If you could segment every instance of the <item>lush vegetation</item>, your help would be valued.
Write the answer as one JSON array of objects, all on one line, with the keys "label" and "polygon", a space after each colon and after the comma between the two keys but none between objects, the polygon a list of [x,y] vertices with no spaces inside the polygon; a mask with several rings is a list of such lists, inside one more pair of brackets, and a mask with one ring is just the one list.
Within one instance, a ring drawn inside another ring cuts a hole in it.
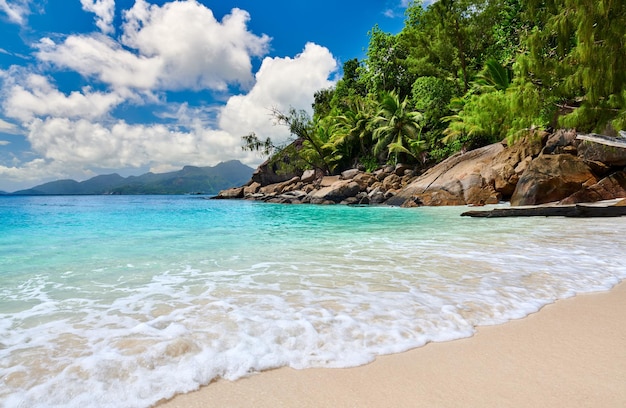
[{"label": "lush vegetation", "polygon": [[244,149],[260,150],[298,168],[318,168],[330,174],[358,164],[370,170],[386,162],[410,162],[426,166],[439,161],[460,150],[472,149],[508,138],[514,138],[530,130],[569,127],[585,132],[613,133],[626,127],[626,2],[606,0],[440,0],[427,7],[416,1],[407,8],[404,28],[397,34],[385,33],[376,26],[371,30],[366,59],[345,61],[342,78],[334,88],[321,90],[315,94],[314,113],[312,119],[302,111],[274,112],[275,119],[289,127],[298,142],[282,148],[251,134],[244,138]]}]

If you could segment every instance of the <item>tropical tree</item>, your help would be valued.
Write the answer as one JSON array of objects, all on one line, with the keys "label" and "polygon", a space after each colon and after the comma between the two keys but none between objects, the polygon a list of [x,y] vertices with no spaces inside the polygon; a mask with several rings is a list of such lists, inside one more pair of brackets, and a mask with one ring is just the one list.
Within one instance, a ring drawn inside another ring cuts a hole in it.
[{"label": "tropical tree", "polygon": [[373,121],[374,130],[372,135],[375,141],[374,150],[374,154],[380,154],[387,151],[387,158],[393,155],[396,164],[400,156],[405,155],[411,156],[418,159],[419,154],[423,152],[426,144],[421,138],[420,132],[421,130],[420,122],[422,118],[421,113],[414,111],[408,110],[408,97],[405,97],[401,102],[397,92],[391,91],[382,94],[379,104],[379,109],[377,114]]},{"label": "tropical tree", "polygon": [[353,98],[349,103],[347,111],[336,117],[338,124],[337,132],[334,134],[333,141],[334,145],[343,145],[358,146],[357,150],[363,155],[369,155],[372,142],[372,131],[371,124],[376,112],[375,111],[371,98]]},{"label": "tropical tree", "polygon": [[416,76],[410,74],[406,67],[406,61],[409,51],[409,44],[399,41],[399,36],[383,32],[376,24],[370,32],[370,40],[367,51],[367,58],[359,71],[361,79],[366,84],[368,93],[376,95],[381,92],[395,90],[402,96],[406,96],[410,94],[411,86]]},{"label": "tropical tree", "polygon": [[612,121],[615,128],[626,128],[625,90],[626,86],[626,59],[624,55],[624,43],[626,36],[626,2],[610,0],[524,0],[530,17],[536,24],[527,40],[528,53],[521,59],[524,78],[540,88],[541,92],[560,99],[557,107],[563,115],[560,123],[565,126],[576,127],[582,130],[601,130]]}]

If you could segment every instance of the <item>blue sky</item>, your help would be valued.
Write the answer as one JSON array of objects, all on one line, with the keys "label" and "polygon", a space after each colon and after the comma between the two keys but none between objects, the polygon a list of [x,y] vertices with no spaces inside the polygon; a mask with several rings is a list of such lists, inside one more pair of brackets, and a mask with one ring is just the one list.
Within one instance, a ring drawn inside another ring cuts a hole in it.
[{"label": "blue sky", "polygon": [[241,137],[253,131],[258,135],[280,140],[288,136],[285,129],[272,123],[268,110],[275,108],[285,111],[291,107],[310,110],[314,91],[334,85],[344,61],[356,57],[362,60],[368,41],[367,33],[376,23],[385,31],[395,33],[402,28],[406,0],[229,1],[85,0],[0,0],[0,22],[2,29],[0,44],[0,190],[13,191],[53,180],[67,178],[83,180],[96,175],[116,172],[125,175],[176,170],[185,165],[208,166],[236,158],[253,167],[262,161],[261,156],[241,151]]}]

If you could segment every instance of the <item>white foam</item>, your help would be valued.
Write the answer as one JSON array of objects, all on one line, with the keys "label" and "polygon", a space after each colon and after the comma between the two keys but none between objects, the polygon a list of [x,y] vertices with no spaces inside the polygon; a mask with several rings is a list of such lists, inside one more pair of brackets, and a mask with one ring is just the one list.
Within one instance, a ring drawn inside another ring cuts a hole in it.
[{"label": "white foam", "polygon": [[[434,341],[445,341],[472,335],[477,325],[495,324],[530,314],[548,303],[586,291],[607,290],[626,276],[626,259],[621,255],[626,239],[620,220],[551,220],[538,225],[528,220],[516,220],[510,225],[472,220],[449,231],[430,225],[407,226],[406,212],[393,212],[402,219],[404,229],[377,227],[374,232],[341,232],[339,239],[332,231],[320,230],[314,246],[299,242],[286,242],[270,251],[259,242],[255,248],[238,254],[199,251],[175,258],[146,262],[120,263],[128,268],[102,264],[83,273],[61,274],[66,281],[72,275],[71,290],[52,276],[38,275],[2,293],[11,301],[25,300],[19,307],[5,308],[0,315],[0,377],[5,382],[0,397],[6,407],[100,406],[119,407],[121,394],[127,407],[144,407],[180,392],[190,391],[218,377],[236,379],[255,371],[279,367],[346,367],[370,363],[377,355],[399,352]],[[426,209],[421,216],[437,210]]]}]

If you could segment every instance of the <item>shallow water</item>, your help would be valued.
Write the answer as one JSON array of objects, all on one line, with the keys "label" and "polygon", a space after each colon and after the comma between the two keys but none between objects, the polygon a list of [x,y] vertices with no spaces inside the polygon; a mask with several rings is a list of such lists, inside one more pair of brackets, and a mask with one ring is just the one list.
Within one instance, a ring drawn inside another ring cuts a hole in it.
[{"label": "shallow water", "polygon": [[235,379],[254,371],[278,367],[347,367],[371,362],[377,355],[403,351],[433,341],[443,341],[472,335],[477,325],[495,324],[528,315],[546,304],[578,293],[608,289],[626,277],[626,219],[511,218],[507,219],[475,219],[459,217],[464,208],[407,208],[275,205],[241,201],[204,200],[191,196],[97,196],[93,197],[0,197],[0,399],[6,407],[92,406],[119,407],[122,395],[125,407],[145,407],[177,393],[193,390],[217,377]]}]

